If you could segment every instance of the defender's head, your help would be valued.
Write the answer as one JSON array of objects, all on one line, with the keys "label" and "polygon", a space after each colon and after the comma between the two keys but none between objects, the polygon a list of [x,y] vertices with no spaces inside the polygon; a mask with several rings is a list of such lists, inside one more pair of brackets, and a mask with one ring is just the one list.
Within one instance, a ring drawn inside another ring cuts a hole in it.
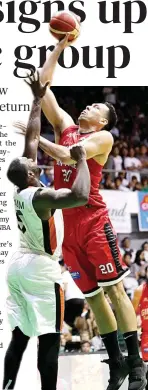
[{"label": "defender's head", "polygon": [[17,158],[15,159],[11,162],[7,172],[7,176],[9,180],[21,190],[22,190],[30,186],[34,186],[35,187],[40,186],[40,182],[39,179],[41,170],[40,169],[37,165],[32,159],[28,159],[25,157],[20,157],[22,158]]},{"label": "defender's head", "polygon": [[117,121],[117,117],[115,109],[113,105],[109,103],[98,103],[94,104],[90,105],[92,106],[87,106],[85,110],[81,113],[78,119],[79,121],[80,127],[82,124],[84,128],[85,124],[88,127],[92,127],[96,128],[96,131],[99,131],[104,128],[105,129],[109,131],[116,125]]}]

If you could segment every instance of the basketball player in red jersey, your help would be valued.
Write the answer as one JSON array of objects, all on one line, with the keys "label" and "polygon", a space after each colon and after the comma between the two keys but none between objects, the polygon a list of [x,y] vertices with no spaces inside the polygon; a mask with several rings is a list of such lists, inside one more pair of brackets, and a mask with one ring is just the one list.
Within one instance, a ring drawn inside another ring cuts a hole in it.
[{"label": "basketball player in red jersey", "polygon": [[[106,206],[98,192],[98,188],[102,173],[102,168],[105,163],[112,148],[113,140],[111,133],[108,131],[116,124],[116,114],[112,105],[108,104],[94,104],[86,108],[81,114],[79,118],[79,126],[75,125],[72,119],[65,111],[60,108],[52,91],[48,89],[42,103],[42,108],[47,118],[54,128],[56,144],[53,144],[41,137],[40,142],[40,147],[57,161],[55,165],[55,189],[68,186],[70,189],[76,174],[75,161],[70,158],[70,146],[81,142],[85,149],[91,176],[91,190],[88,205],[85,207],[79,207],[70,211],[64,210],[63,214],[64,218],[64,228],[65,234],[63,246],[63,253],[65,261],[72,275],[76,275],[75,281],[86,297],[95,315],[98,326],[109,356],[110,374],[109,384],[107,390],[118,390],[129,372],[129,390],[143,390],[146,385],[146,367],[139,355],[137,332],[137,323],[135,313],[132,305],[123,288],[122,280],[129,272],[122,263],[115,233],[110,222]],[[48,80],[52,80],[52,78],[57,61],[62,51],[68,44],[67,36],[63,41],[59,42],[45,63],[41,72],[41,79],[43,83]],[[128,352],[128,359],[124,360],[118,345],[117,332],[117,322],[120,329],[123,332]],[[117,321],[104,295],[102,287],[106,290],[115,308]]]},{"label": "basketball player in red jersey", "polygon": [[141,320],[142,335],[141,342],[141,346],[142,356],[144,361],[148,362],[148,265],[145,270],[146,282],[139,286],[135,291],[133,300],[133,304],[136,314],[140,314]]}]

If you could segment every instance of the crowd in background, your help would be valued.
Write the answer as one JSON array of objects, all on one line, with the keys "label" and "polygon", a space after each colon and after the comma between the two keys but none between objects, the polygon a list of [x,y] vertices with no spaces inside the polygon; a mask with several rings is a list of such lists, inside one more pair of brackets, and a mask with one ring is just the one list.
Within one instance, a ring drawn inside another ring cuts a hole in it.
[{"label": "crowd in background", "polygon": [[[117,112],[118,120],[116,126],[111,131],[114,138],[114,144],[110,155],[104,169],[100,188],[103,189],[127,191],[135,191],[137,190],[148,191],[148,87],[107,87],[101,88],[95,87],[68,87],[60,88],[56,87],[53,90],[61,107],[71,115],[76,124],[80,113],[86,106],[98,101],[107,101],[114,104]],[[83,312],[81,317],[77,317],[71,329],[65,322],[61,338],[61,352],[78,351],[88,353],[105,348],[102,343],[94,316],[87,302],[85,302]],[[144,242],[137,252],[132,248],[130,238],[126,236],[120,245],[120,249],[125,263],[129,266],[131,273],[124,280],[124,286],[131,300],[134,292],[138,285],[144,282],[145,278],[145,268],[148,264],[148,242]],[[42,172],[41,179],[46,186],[52,186],[54,182],[54,177],[53,160],[39,149],[38,158],[38,162],[40,166],[47,166]],[[53,130],[42,113],[42,135],[54,143]],[[124,348],[124,340],[119,332],[119,341]]]}]

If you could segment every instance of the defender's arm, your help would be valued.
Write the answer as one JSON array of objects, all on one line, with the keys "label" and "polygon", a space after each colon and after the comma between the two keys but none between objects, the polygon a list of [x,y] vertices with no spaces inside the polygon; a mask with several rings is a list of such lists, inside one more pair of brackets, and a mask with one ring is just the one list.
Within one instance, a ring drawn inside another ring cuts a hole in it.
[{"label": "defender's arm", "polygon": [[37,150],[39,142],[41,125],[40,117],[41,113],[41,104],[42,98],[45,94],[48,83],[47,81],[45,85],[41,84],[39,77],[39,73],[37,73],[37,78],[36,80],[35,75],[34,72],[32,77],[28,76],[30,83],[27,80],[26,82],[30,87],[33,93],[34,97],[34,98],[27,127],[25,137],[25,145],[23,155],[23,157],[31,158],[34,161],[36,161],[37,155]]},{"label": "defender's arm", "polygon": [[77,160],[77,175],[75,180],[71,189],[61,189],[56,191],[52,189],[42,189],[34,195],[33,203],[34,207],[37,213],[45,212],[47,210],[51,208],[55,208],[59,209],[66,208],[71,208],[83,205],[87,203],[88,201],[90,189],[90,176],[88,168],[86,161],[85,152],[82,147],[74,147],[72,150],[73,155],[75,156],[75,160]]}]

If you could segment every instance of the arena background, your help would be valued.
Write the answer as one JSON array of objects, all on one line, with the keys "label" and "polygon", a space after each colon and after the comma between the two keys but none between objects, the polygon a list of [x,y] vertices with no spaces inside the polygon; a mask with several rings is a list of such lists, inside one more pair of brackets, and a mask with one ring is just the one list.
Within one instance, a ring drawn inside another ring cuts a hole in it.
[{"label": "arena background", "polygon": [[[126,280],[125,287],[129,296],[132,299],[135,287],[144,281],[144,269],[148,261],[148,206],[145,210],[144,215],[144,228],[140,224],[140,220],[138,217],[138,192],[142,193],[147,206],[148,204],[148,87],[75,87],[57,87],[52,89],[61,107],[71,115],[76,123],[80,113],[86,106],[96,102],[107,101],[115,105],[118,117],[117,125],[111,131],[114,138],[114,146],[107,162],[104,168],[102,179],[100,186],[103,196],[110,208],[110,216],[117,230],[121,252],[131,269],[131,277]],[[102,359],[106,357],[100,340],[99,352],[95,352],[93,340],[99,337],[93,314],[86,304],[86,311],[84,314],[82,323],[72,329],[64,327],[61,342],[61,350],[62,356],[60,357],[58,390],[89,389],[98,389],[98,382],[100,390],[105,389],[107,385],[108,375],[108,369],[107,365],[100,363]],[[38,161],[39,165],[45,168],[42,179],[49,187],[54,185],[53,160],[39,150],[38,157]],[[53,130],[42,113],[42,135],[54,142]],[[111,209],[116,202],[124,204],[126,201],[126,217],[122,215],[115,215],[115,210]],[[81,340],[89,340],[90,346],[88,345],[89,354],[82,355]],[[72,342],[71,335],[77,336],[80,340],[78,343]],[[121,347],[124,351],[124,342],[119,332],[119,339]],[[127,382],[125,382],[121,389],[127,389]],[[140,341],[140,322],[138,321],[139,329],[139,343]],[[137,280],[137,270],[139,276]],[[143,249],[143,242],[145,245]]]}]

